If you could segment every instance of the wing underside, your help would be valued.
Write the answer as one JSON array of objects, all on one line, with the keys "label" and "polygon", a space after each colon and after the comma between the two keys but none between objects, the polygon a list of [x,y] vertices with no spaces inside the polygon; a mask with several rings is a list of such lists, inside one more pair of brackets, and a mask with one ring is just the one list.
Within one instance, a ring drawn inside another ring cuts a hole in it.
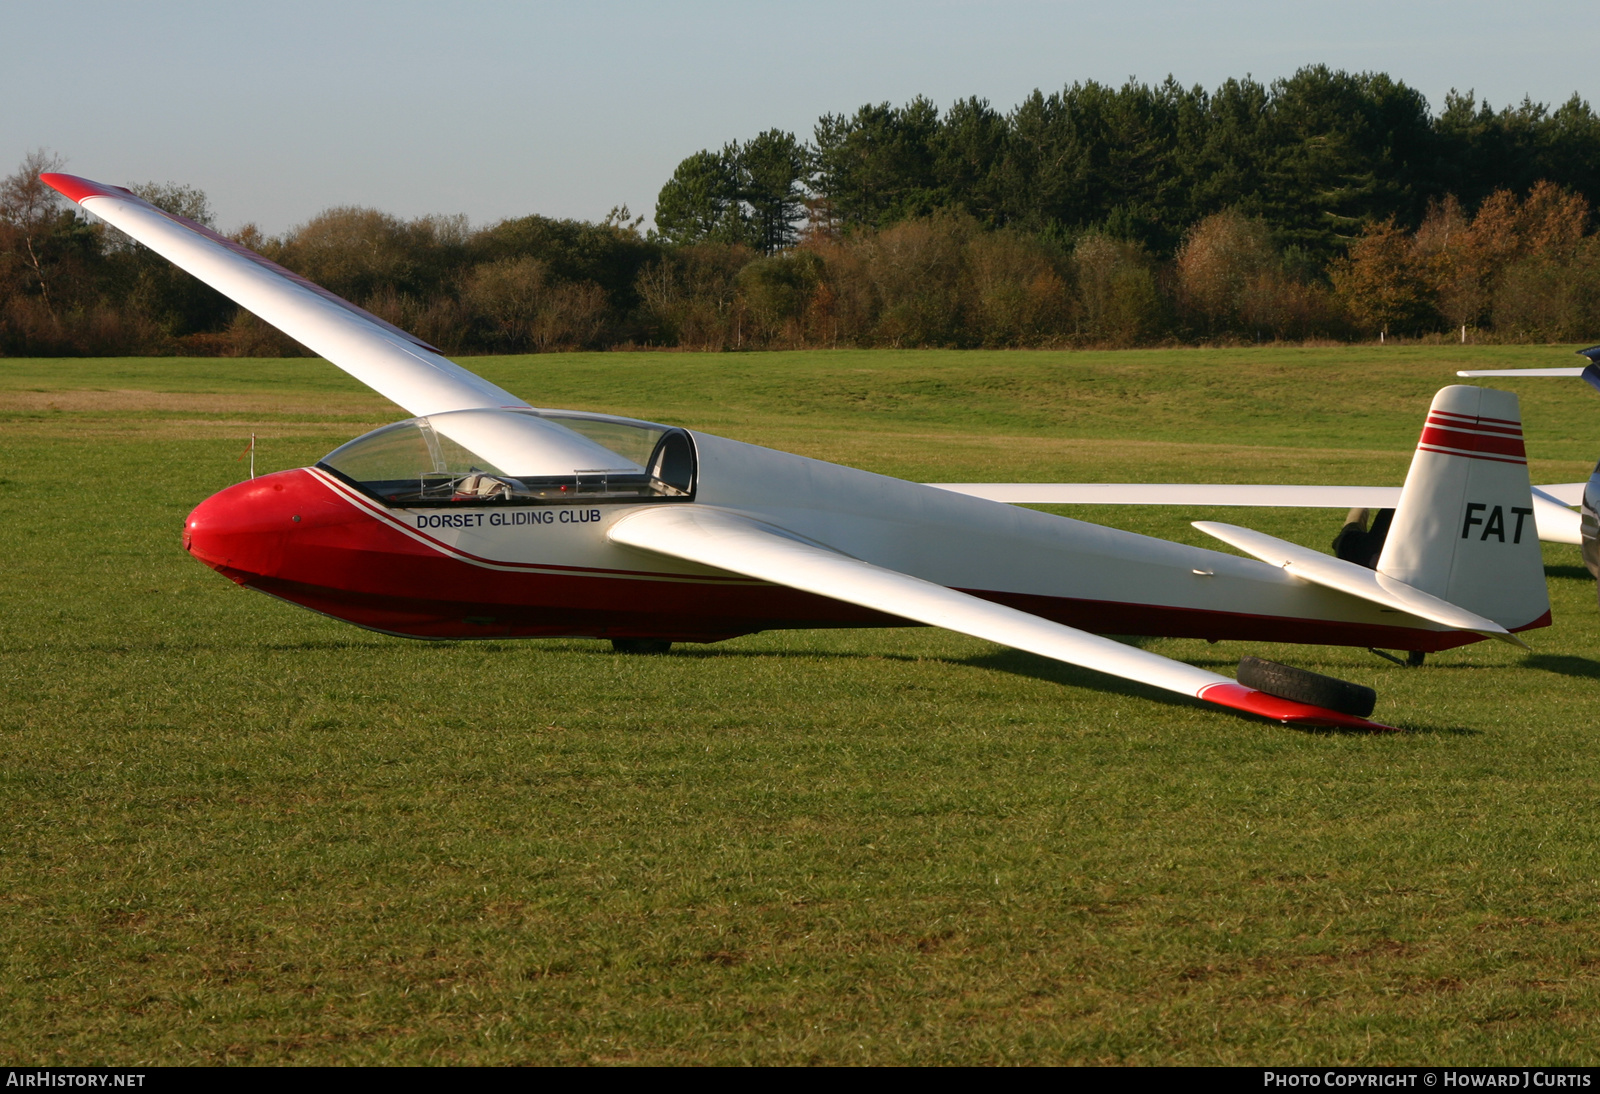
[{"label": "wing underside", "polygon": [[607,535],[614,543],[866,607],[915,622],[957,631],[1068,663],[1291,724],[1373,729],[1391,728],[1338,712],[1275,697],[1246,687],[1229,678],[908,575],[858,560],[754,518],[702,505],[667,505],[642,509],[614,523]]}]

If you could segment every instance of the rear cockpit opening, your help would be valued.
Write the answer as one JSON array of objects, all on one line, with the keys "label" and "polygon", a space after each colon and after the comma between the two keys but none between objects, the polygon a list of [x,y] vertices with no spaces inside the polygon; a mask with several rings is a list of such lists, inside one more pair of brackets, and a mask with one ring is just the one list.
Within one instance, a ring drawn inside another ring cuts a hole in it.
[{"label": "rear cockpit opening", "polygon": [[692,437],[682,429],[617,417],[566,412],[486,409],[437,414],[387,425],[351,441],[330,453],[316,465],[391,507],[425,507],[687,499],[693,496],[697,464]]}]

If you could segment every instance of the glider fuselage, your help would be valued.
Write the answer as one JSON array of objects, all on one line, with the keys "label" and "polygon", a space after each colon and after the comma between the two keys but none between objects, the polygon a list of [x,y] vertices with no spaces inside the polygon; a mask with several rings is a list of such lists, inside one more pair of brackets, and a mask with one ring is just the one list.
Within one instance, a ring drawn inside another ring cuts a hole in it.
[{"label": "glider fuselage", "polygon": [[765,522],[831,550],[1081,629],[1103,634],[1258,640],[1437,651],[1480,639],[1473,633],[1398,622],[1397,614],[1300,580],[1266,563],[1029,510],[696,432],[692,434],[698,467],[690,496],[646,500],[564,500],[541,504],[506,504],[504,500],[429,506],[396,506],[323,466],[268,475],[226,489],[198,506],[185,524],[185,549],[237,582],[363,627],[408,637],[446,639],[565,636],[710,641],[771,629],[907,625],[905,620],[837,600],[639,551],[610,541],[607,530],[642,506],[707,505]]}]

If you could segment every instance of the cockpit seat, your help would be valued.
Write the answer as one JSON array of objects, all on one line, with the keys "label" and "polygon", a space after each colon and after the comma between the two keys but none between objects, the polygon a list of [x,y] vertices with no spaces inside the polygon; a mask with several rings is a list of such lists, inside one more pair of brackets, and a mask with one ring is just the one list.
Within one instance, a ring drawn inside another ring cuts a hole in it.
[{"label": "cockpit seat", "polygon": [[487,473],[476,472],[466,476],[457,482],[454,488],[454,500],[491,500],[501,498],[508,498],[518,491],[518,484]]}]

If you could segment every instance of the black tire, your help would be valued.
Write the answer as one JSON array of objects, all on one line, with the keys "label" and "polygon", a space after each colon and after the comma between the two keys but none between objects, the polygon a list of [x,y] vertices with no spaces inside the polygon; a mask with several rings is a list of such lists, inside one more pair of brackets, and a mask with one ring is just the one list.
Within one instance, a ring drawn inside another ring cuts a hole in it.
[{"label": "black tire", "polygon": [[1245,657],[1240,660],[1237,677],[1239,683],[1276,697],[1309,704],[1362,718],[1369,716],[1375,708],[1376,692],[1370,688],[1300,669],[1252,657]]},{"label": "black tire", "polygon": [[614,652],[625,654],[663,654],[669,651],[672,644],[670,640],[643,638],[615,638],[611,640]]}]

